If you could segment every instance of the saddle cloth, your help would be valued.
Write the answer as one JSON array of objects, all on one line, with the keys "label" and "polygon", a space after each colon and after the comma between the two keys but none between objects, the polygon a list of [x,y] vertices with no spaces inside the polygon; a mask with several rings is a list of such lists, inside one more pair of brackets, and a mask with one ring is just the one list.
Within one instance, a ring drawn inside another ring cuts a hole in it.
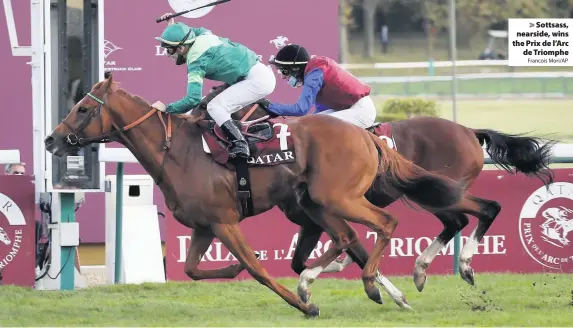
[{"label": "saddle cloth", "polygon": [[[241,123],[237,121],[234,122],[239,128],[249,145],[251,157],[247,159],[248,166],[270,166],[293,162],[295,161],[296,155],[292,136],[286,119],[278,117]],[[222,130],[212,122],[211,126],[203,134],[203,148],[205,152],[210,154],[217,163],[224,165],[228,164],[229,156],[228,148],[230,145]]]},{"label": "saddle cloth", "polygon": [[374,125],[366,129],[370,132],[374,134],[386,142],[391,149],[397,150],[396,142],[392,133],[392,129],[390,123],[375,123]]},{"label": "saddle cloth", "polygon": [[[251,156],[246,162],[251,166],[270,166],[293,162],[296,160],[296,153],[292,137],[287,120],[281,117],[269,118],[242,123],[235,121],[249,145]],[[208,130],[207,128],[203,134],[203,148],[206,153],[210,154],[217,163],[224,165],[228,165],[229,155],[228,148],[230,144],[221,129],[211,120]],[[396,143],[392,134],[391,124],[387,123],[376,123],[367,130],[386,142],[390,148],[397,150]]]}]

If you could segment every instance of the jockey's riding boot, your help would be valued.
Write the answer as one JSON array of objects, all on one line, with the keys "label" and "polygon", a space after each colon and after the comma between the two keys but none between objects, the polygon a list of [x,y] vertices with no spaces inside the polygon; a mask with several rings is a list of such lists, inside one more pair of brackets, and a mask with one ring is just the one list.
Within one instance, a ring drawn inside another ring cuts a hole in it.
[{"label": "jockey's riding boot", "polygon": [[243,158],[250,158],[250,152],[248,144],[239,130],[232,120],[227,120],[221,127],[223,131],[224,131],[232,145],[232,146],[229,152],[232,158],[238,157]]}]

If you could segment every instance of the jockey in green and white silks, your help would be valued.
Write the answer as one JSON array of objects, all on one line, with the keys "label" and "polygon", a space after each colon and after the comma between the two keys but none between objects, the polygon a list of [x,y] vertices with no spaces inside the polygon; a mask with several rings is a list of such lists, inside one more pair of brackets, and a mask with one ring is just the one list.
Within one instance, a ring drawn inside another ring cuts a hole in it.
[{"label": "jockey in green and white silks", "polygon": [[232,145],[230,151],[231,157],[239,157],[246,158],[250,156],[248,145],[238,128],[232,123],[231,114],[249,104],[257,101],[273,92],[276,85],[276,78],[271,68],[260,62],[258,56],[251,50],[244,46],[213,34],[205,28],[192,28],[181,22],[175,23],[171,21],[160,36],[155,39],[161,42],[161,47],[165,48],[168,55],[179,65],[187,64],[187,87],[185,97],[166,106],[157,101],[152,107],[172,113],[186,113],[198,105],[202,98],[203,79],[208,79],[226,83],[230,86],[210,101],[207,105],[207,110],[212,119],[223,129]]}]

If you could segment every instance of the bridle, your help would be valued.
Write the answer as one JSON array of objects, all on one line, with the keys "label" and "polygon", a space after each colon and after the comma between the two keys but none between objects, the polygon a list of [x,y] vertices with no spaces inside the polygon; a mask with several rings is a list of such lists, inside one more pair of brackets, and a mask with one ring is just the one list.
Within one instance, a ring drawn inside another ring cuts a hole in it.
[{"label": "bridle", "polygon": [[[66,143],[72,146],[84,147],[91,143],[107,143],[113,141],[112,138],[118,134],[125,132],[147,120],[150,117],[156,112],[166,132],[165,149],[169,148],[171,144],[171,115],[166,113],[168,121],[166,125],[162,115],[162,112],[153,107],[152,107],[150,111],[134,122],[123,127],[123,128],[114,130],[108,133],[103,133],[103,120],[101,114],[101,108],[104,104],[104,101],[90,93],[86,94],[98,103],[96,110],[92,110],[84,120],[76,129],[72,128],[69,124],[64,121],[61,122],[72,132],[67,135],[65,139]],[[100,121],[101,133],[99,136],[90,138],[84,138],[80,137],[81,133],[87,126],[95,115],[98,115]]]}]

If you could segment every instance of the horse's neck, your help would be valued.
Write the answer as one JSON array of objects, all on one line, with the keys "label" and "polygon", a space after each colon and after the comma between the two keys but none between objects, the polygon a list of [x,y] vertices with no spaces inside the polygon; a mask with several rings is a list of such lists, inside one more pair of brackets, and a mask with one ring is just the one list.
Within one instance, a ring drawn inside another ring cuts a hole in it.
[{"label": "horse's neck", "polygon": [[[131,151],[138,161],[149,174],[156,180],[162,173],[164,157],[167,156],[167,151],[163,148],[166,143],[166,131],[157,114],[156,113],[127,132],[122,133],[119,142]],[[183,124],[182,119],[173,115],[171,117],[171,137],[173,138],[177,132],[177,127],[181,124]],[[193,124],[189,124],[191,129],[198,128]],[[164,116],[164,123],[169,123],[168,119]],[[197,147],[191,147],[187,149],[192,151]],[[142,112],[139,116],[140,117],[146,114]],[[187,156],[194,156],[190,152]],[[123,126],[125,126],[125,122],[122,122]],[[187,141],[192,143],[192,140]]]}]

